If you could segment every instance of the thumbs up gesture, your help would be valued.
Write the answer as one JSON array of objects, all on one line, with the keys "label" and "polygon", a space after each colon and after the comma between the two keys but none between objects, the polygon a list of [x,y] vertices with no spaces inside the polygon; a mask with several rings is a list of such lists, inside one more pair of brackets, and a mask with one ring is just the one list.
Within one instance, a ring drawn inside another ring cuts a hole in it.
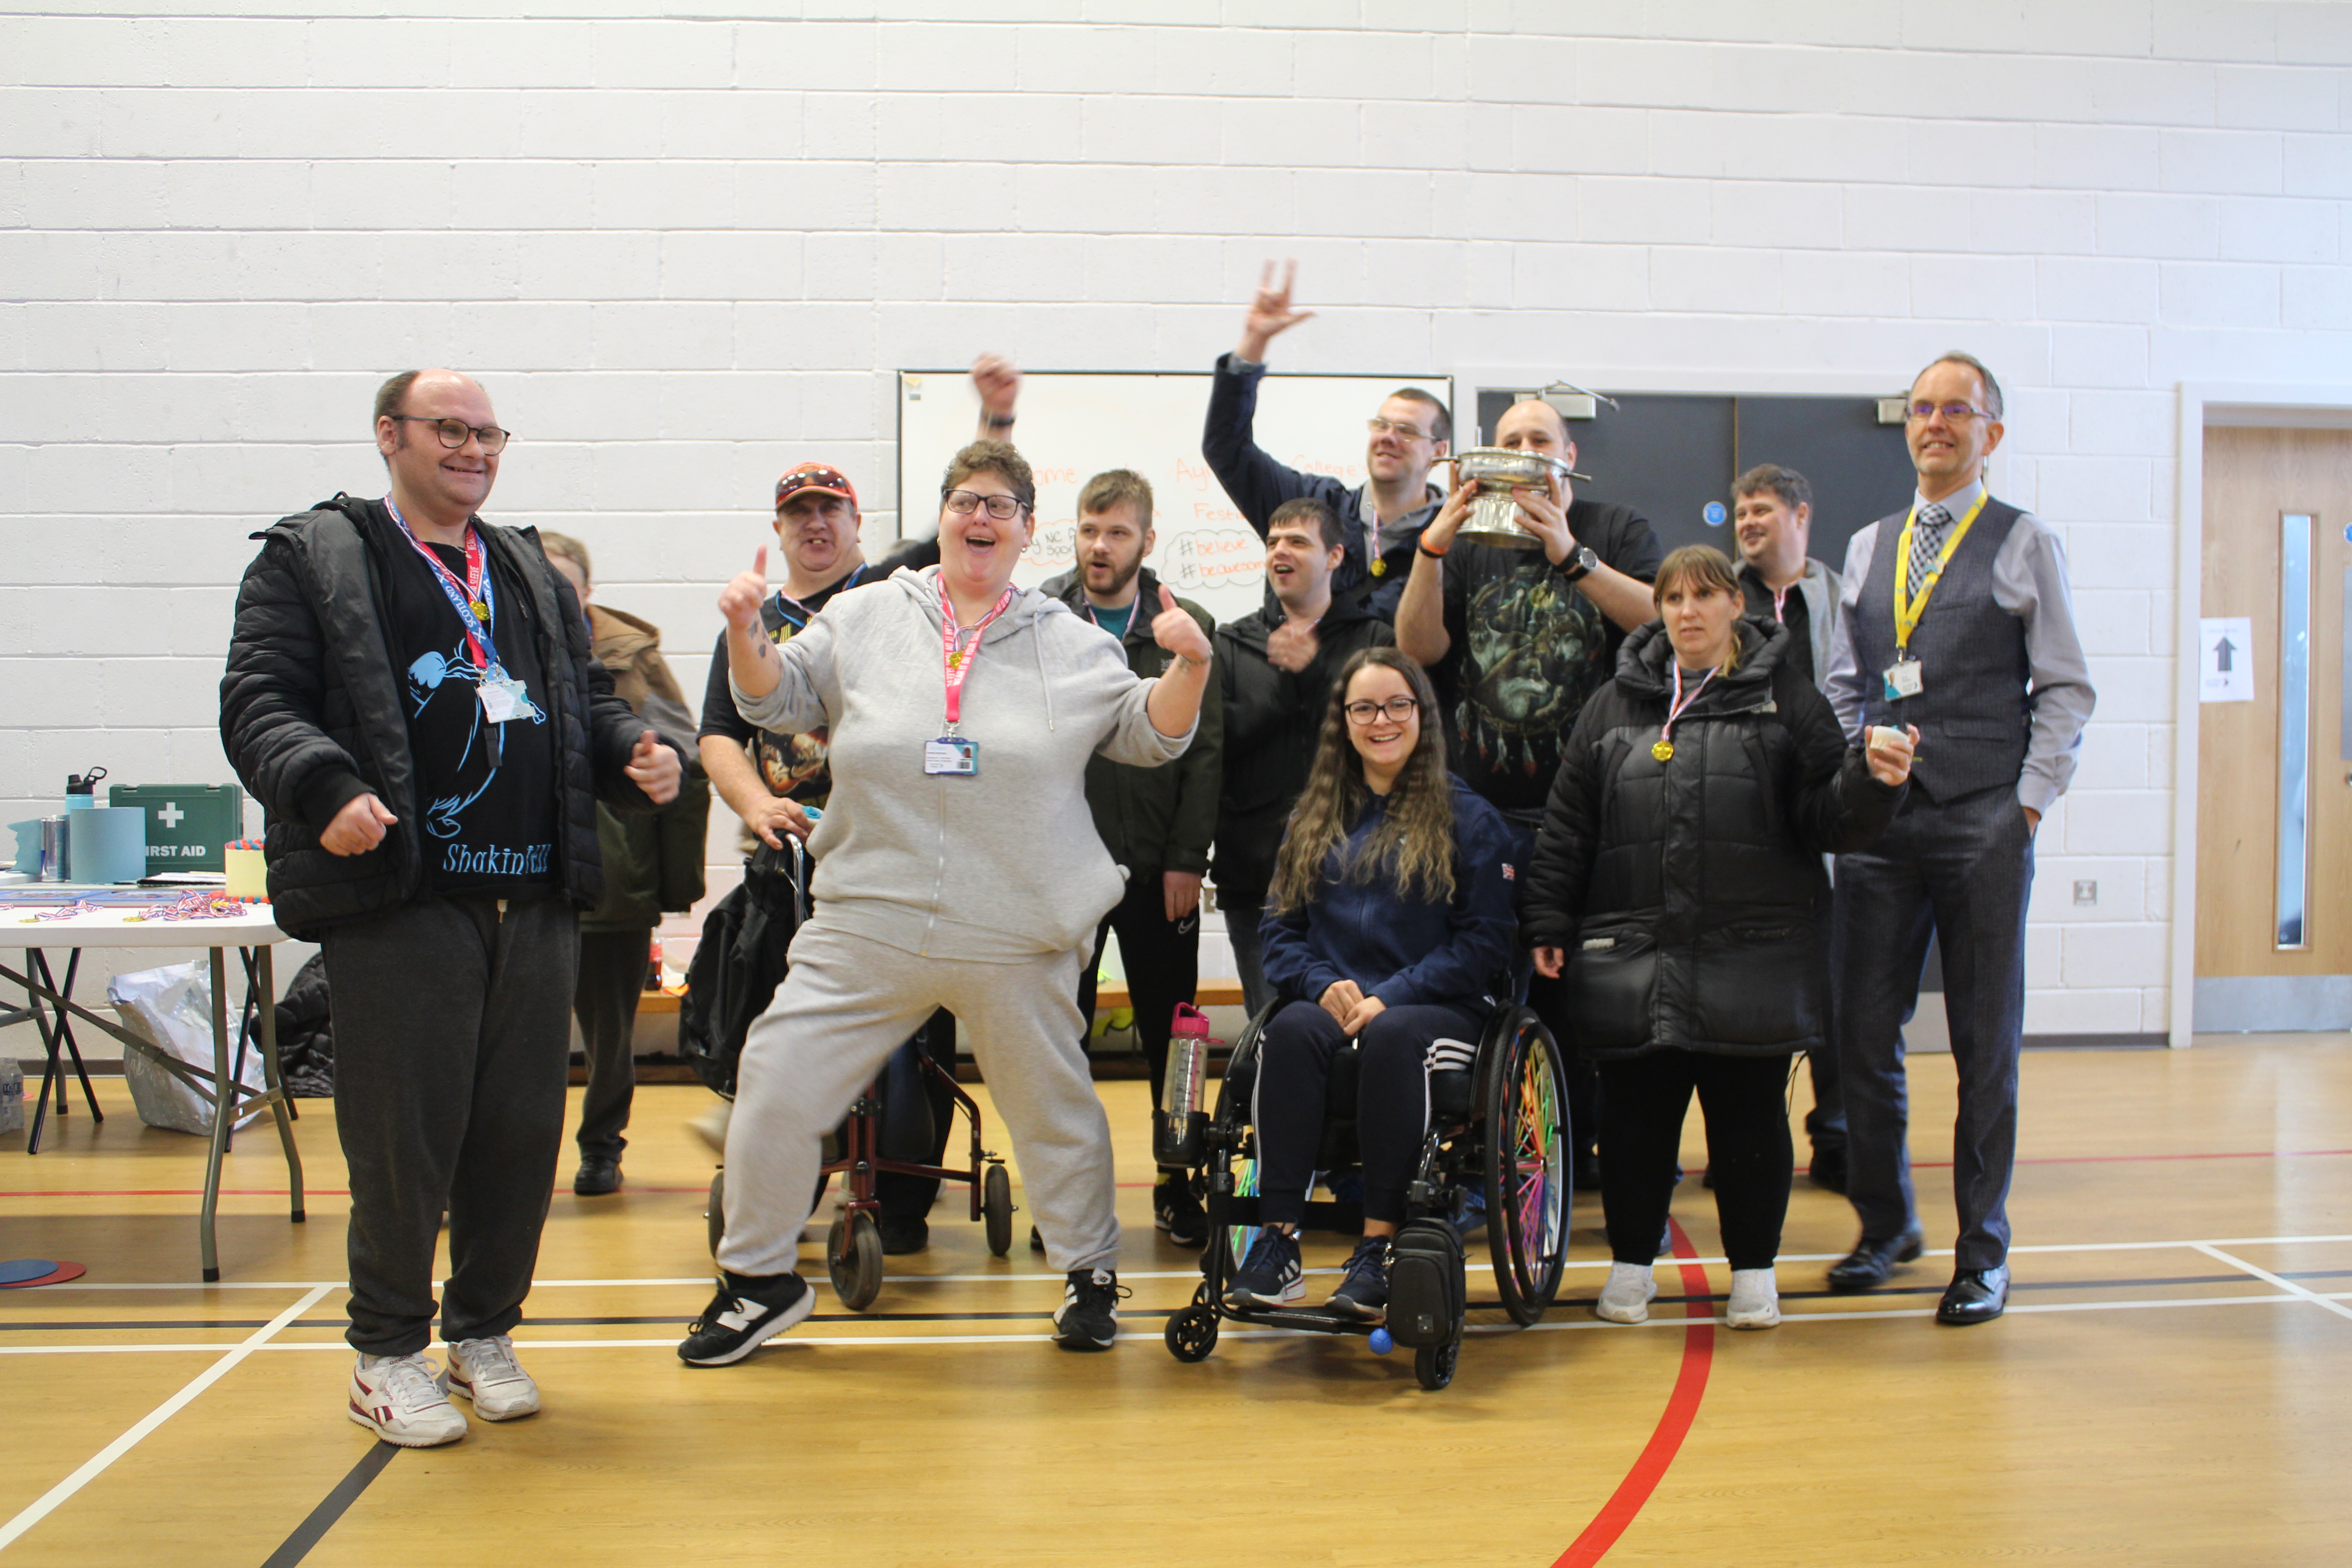
[{"label": "thumbs up gesture", "polygon": [[1187,660],[1195,665],[1206,665],[1213,655],[1207,636],[1189,613],[1179,607],[1171,590],[1163,584],[1159,586],[1160,611],[1150,623],[1155,643],[1177,658]]},{"label": "thumbs up gesture", "polygon": [[653,730],[642,731],[624,772],[657,805],[668,805],[679,793],[682,771],[678,755],[670,746],[662,743]]},{"label": "thumbs up gesture", "polygon": [[766,577],[767,549],[763,544],[757,551],[753,566],[748,571],[738,574],[722,589],[718,601],[718,606],[730,626],[746,632],[754,632],[759,628],[761,606],[769,595]]}]

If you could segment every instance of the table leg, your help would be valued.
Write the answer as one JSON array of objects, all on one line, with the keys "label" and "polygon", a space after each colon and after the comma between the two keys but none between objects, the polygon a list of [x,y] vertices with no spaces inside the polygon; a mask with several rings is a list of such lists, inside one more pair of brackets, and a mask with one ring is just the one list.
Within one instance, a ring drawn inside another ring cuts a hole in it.
[{"label": "table leg", "polygon": [[38,949],[26,949],[26,971],[27,1004],[44,1047],[45,1064],[35,1102],[35,1110],[28,1129],[26,1153],[35,1155],[38,1151],[52,1088],[61,1071],[60,1055],[63,1045],[58,1031],[53,1029],[43,996],[33,988],[36,982],[47,985],[46,973],[37,962]]},{"label": "table leg", "polygon": [[[94,1121],[103,1121],[103,1114],[100,1110],[72,1030],[70,1015],[60,1006],[58,1014],[60,1036],[67,1054],[70,1058]],[[40,952],[40,978],[65,999],[70,1000],[77,978],[82,950],[76,948],[69,951],[68,973],[62,987],[57,986],[47,963],[46,952]],[[60,1081],[58,1091],[58,1113],[61,1116],[67,1112],[68,1088]]]},{"label": "table leg", "polygon": [[226,1147],[228,1129],[236,1115],[236,1100],[228,1074],[230,1055],[226,1005],[226,978],[224,950],[216,946],[209,950],[214,1053],[215,1117],[209,1145],[200,1220],[200,1252],[203,1280],[213,1283],[220,1279],[215,1227],[223,1158]]},{"label": "table leg", "polygon": [[292,1107],[282,1077],[275,1022],[273,950],[265,946],[247,952],[247,961],[257,977],[260,1003],[259,1031],[266,1086],[273,1093],[272,1109],[289,1169],[292,1222],[301,1223],[306,1220],[304,1185],[301,1163],[291,1127]]}]

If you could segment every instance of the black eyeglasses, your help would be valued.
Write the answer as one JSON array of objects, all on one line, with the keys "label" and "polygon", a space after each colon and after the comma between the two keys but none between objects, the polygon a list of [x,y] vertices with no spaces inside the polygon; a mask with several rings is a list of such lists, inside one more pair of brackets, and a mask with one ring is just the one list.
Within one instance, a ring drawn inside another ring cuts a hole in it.
[{"label": "black eyeglasses", "polygon": [[1940,413],[1948,423],[1956,424],[1970,416],[1992,417],[1989,412],[1962,402],[1937,404],[1923,400],[1909,404],[1906,412],[1908,419],[1925,422]]},{"label": "black eyeglasses", "polygon": [[950,489],[942,492],[942,500],[947,510],[959,515],[968,515],[983,507],[989,517],[1000,521],[1009,521],[1018,516],[1024,508],[1024,503],[1011,495],[982,495],[964,489]]},{"label": "black eyeglasses", "polygon": [[1418,700],[1411,696],[1397,696],[1378,704],[1370,700],[1360,700],[1345,703],[1343,710],[1350,721],[1360,726],[1368,726],[1383,717],[1392,721],[1400,722],[1415,713],[1419,706]]},{"label": "black eyeglasses", "polygon": [[495,426],[473,427],[459,419],[398,415],[388,416],[398,422],[418,422],[432,425],[442,445],[452,450],[460,449],[466,445],[469,437],[478,441],[484,455],[497,455],[509,441],[511,432]]}]

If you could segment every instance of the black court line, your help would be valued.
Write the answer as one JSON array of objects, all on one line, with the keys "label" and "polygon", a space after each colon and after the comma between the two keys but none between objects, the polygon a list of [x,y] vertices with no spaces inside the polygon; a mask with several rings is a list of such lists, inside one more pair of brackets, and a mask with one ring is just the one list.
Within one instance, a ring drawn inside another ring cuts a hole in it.
[{"label": "black court line", "polygon": [[371,1447],[326,1497],[265,1562],[261,1568],[291,1568],[300,1563],[402,1449],[390,1443],[380,1441]]}]

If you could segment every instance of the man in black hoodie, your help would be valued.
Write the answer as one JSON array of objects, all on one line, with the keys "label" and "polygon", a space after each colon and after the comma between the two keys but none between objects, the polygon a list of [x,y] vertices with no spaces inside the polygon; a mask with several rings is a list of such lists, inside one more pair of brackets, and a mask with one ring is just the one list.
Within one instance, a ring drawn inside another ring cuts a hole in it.
[{"label": "man in black hoodie", "polygon": [[[320,942],[335,1013],[337,1123],[350,1176],[351,1419],[402,1447],[446,1444],[467,1430],[446,1391],[465,1394],[484,1420],[536,1413],[538,1386],[516,1363],[509,1337],[529,1289],[562,1141],[578,913],[603,891],[595,802],[641,813],[677,796],[683,759],[616,696],[577,601],[530,531],[486,526],[474,514],[491,489],[507,438],[481,386],[454,371],[395,375],[378,391],[373,429],[391,482],[381,502],[341,496],[271,527],[241,584],[221,699],[223,745],[242,781],[266,809],[269,888],[277,922],[291,935]],[[446,1373],[423,1354],[434,1330],[433,1264],[445,1210],[452,1263],[439,1317],[451,1358]]]},{"label": "man in black hoodie", "polygon": [[[1194,741],[1181,759],[1149,769],[1094,756],[1086,766],[1086,794],[1097,831],[1127,876],[1126,893],[1097,930],[1094,956],[1082,973],[1078,1010],[1091,1019],[1098,972],[1109,932],[1116,931],[1135,1013],[1137,1037],[1149,1062],[1155,1096],[1163,1089],[1174,1007],[1197,998],[1200,893],[1217,820],[1222,725],[1222,693],[1213,683],[1206,689]],[[1116,469],[1094,476],[1080,492],[1076,536],[1076,567],[1040,585],[1122,644],[1130,670],[1147,679],[1162,674],[1171,658],[1151,637],[1151,607],[1160,605],[1160,580],[1142,562],[1154,546],[1150,483],[1132,470]],[[1154,1224],[1179,1245],[1198,1246],[1205,1237],[1205,1215],[1180,1172],[1162,1171],[1154,1189]],[[1203,608],[1181,598],[1177,604],[1212,636],[1216,624]]]},{"label": "man in black hoodie", "polygon": [[1318,745],[1333,680],[1349,656],[1365,647],[1395,644],[1391,628],[1353,602],[1333,596],[1334,576],[1346,555],[1344,529],[1337,511],[1322,500],[1301,496],[1276,506],[1265,524],[1267,584],[1273,604],[1217,630],[1217,671],[1223,703],[1224,757],[1215,841],[1213,879],[1249,1010],[1254,1016],[1274,999],[1260,962],[1259,924],[1287,817],[1304,786]]}]

